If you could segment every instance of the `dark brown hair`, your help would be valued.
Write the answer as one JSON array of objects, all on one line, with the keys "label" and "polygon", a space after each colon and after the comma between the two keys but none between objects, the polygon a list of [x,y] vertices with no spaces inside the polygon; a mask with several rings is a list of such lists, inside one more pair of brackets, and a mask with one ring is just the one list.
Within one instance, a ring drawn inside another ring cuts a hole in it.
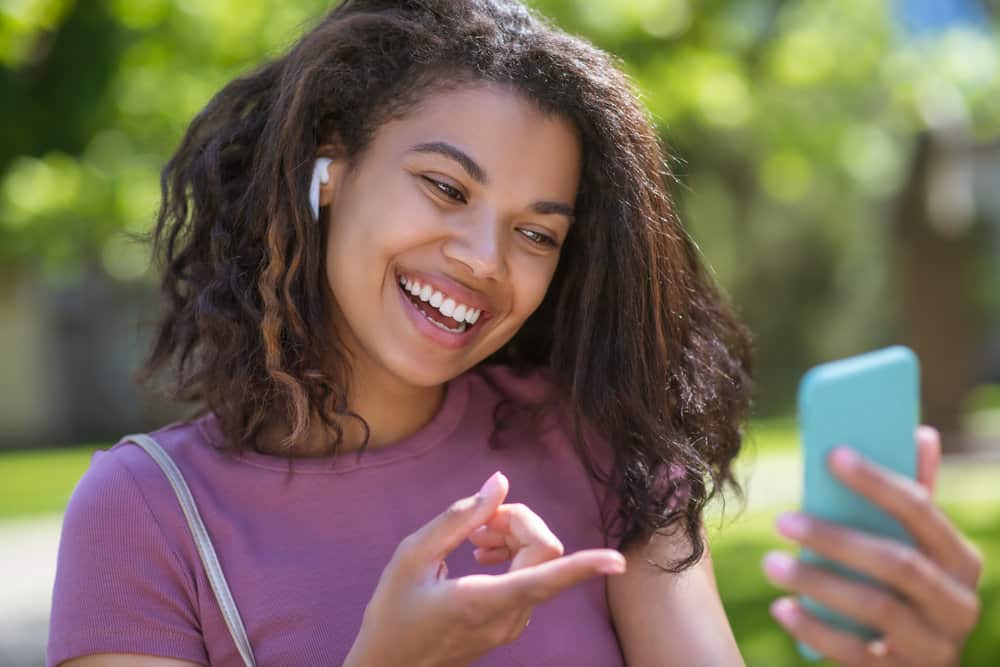
[{"label": "dark brown hair", "polygon": [[[162,175],[162,200],[153,238],[161,269],[165,312],[141,378],[172,365],[175,397],[214,412],[233,447],[251,449],[264,420],[278,412],[292,429],[284,444],[290,454],[303,440],[314,417],[330,427],[335,452],[343,434],[337,418],[358,417],[347,407],[347,356],[339,342],[329,340],[322,226],[313,222],[306,193],[318,147],[337,137],[350,163],[362,154],[380,124],[403,115],[425,95],[484,81],[510,86],[546,112],[565,116],[578,127],[583,142],[583,167],[573,226],[544,302],[509,343],[488,359],[524,371],[543,369],[568,407],[574,444],[590,474],[608,485],[621,501],[621,546],[665,528],[680,529],[692,545],[690,555],[670,567],[678,571],[702,556],[701,513],[705,503],[727,484],[738,490],[731,470],[750,396],[750,336],[727,308],[702,265],[697,249],[677,219],[665,185],[669,175],[653,125],[625,76],[607,54],[552,27],[514,0],[348,0],[333,10],[283,56],[228,84],[193,121]],[[585,434],[595,432],[610,444],[615,462],[611,471],[596,470],[586,451]]]}]

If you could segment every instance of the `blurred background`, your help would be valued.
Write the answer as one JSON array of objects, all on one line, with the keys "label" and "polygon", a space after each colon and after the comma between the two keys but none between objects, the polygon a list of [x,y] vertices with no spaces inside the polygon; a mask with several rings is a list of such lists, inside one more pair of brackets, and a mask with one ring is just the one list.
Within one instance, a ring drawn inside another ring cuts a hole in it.
[{"label": "blurred background", "polygon": [[[748,486],[747,502],[715,509],[712,523],[720,588],[749,665],[799,665],[794,649],[766,612],[776,592],[760,574],[759,556],[780,543],[771,528],[775,514],[798,504],[800,469],[794,407],[797,379],[814,364],[896,343],[910,345],[922,359],[923,420],[940,428],[947,453],[938,496],[948,512],[987,556],[983,621],[969,644],[965,665],[1000,664],[1000,248],[1000,3],[996,0],[729,0],[533,0],[528,4],[616,55],[635,82],[670,151],[676,204],[720,285],[755,335],[758,391],[740,472]],[[148,231],[159,201],[158,175],[190,120],[227,80],[286,48],[332,4],[317,0],[0,0],[0,450],[0,665],[41,665],[61,511],[95,448],[106,447],[125,433],[150,429],[188,414],[131,382],[148,344],[158,306],[147,246],[134,238]]]}]

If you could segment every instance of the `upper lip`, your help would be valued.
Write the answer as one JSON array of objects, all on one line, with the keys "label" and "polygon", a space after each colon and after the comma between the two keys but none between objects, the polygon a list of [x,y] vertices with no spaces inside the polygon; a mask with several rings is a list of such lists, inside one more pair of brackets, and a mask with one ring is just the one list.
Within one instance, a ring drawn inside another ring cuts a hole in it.
[{"label": "upper lip", "polygon": [[492,311],[492,305],[480,292],[470,289],[453,279],[441,274],[431,274],[409,269],[401,269],[397,272],[402,276],[418,282],[422,285],[429,285],[436,291],[441,291],[445,296],[453,299],[458,302],[482,311],[482,316],[489,317]]}]

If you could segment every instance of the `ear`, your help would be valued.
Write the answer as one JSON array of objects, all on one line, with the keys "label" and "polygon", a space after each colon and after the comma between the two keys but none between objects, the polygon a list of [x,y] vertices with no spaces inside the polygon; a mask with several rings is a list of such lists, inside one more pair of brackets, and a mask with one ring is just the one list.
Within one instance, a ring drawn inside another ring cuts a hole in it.
[{"label": "ear", "polygon": [[346,162],[345,153],[339,144],[325,144],[318,147],[317,158],[328,158],[328,162],[324,160],[325,168],[325,173],[319,173],[319,206],[327,206],[332,202],[346,170]]}]

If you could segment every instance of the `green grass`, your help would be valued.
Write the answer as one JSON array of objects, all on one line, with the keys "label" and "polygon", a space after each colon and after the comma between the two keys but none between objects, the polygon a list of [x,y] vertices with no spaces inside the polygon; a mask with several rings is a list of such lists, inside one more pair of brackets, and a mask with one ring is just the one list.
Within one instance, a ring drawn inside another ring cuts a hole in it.
[{"label": "green grass", "polygon": [[[794,507],[798,501],[800,469],[798,442],[794,419],[774,419],[754,422],[747,433],[747,451],[739,466],[740,476],[750,480],[747,505],[741,513],[734,502],[720,521],[717,510],[710,512],[709,527],[720,590],[739,644],[749,666],[772,667],[813,664],[799,659],[791,640],[770,617],[767,606],[781,593],[765,580],[759,563],[769,549],[790,548],[772,528],[778,513]],[[947,466],[940,474],[937,498],[961,530],[985,554],[986,566],[980,590],[983,607],[981,622],[968,643],[963,664],[973,667],[996,664],[995,658],[1000,655],[1000,482],[1000,466],[967,464]],[[93,451],[105,445],[0,454],[0,519],[62,512],[77,481],[87,468]],[[979,399],[979,409],[995,410],[993,394]]]},{"label": "green grass", "polygon": [[965,399],[965,408],[967,412],[971,412],[991,410],[1000,410],[1000,384],[993,384],[989,385],[982,385],[972,390]]},{"label": "green grass", "polygon": [[62,513],[77,482],[86,470],[94,450],[106,446],[90,446],[32,451],[23,451],[0,454],[0,487],[3,491],[0,495],[0,519],[20,517],[50,513]]}]

